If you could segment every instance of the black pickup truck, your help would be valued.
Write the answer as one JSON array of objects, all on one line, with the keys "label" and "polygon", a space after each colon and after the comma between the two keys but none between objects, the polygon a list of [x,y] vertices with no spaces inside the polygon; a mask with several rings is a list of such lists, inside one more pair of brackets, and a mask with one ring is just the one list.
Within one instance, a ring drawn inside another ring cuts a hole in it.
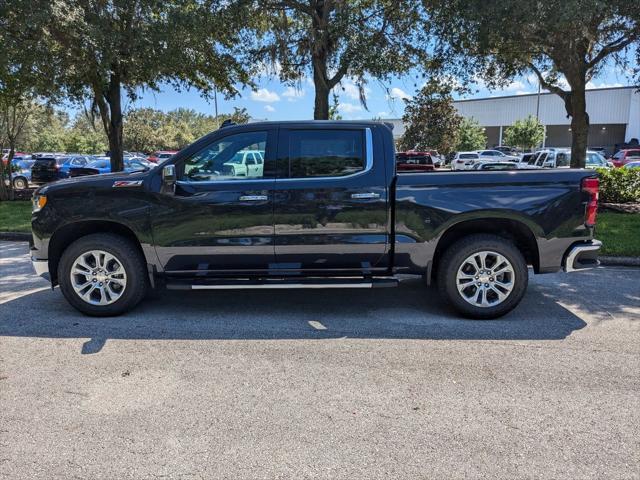
[{"label": "black pickup truck", "polygon": [[367,288],[396,286],[400,274],[424,275],[427,283],[434,282],[456,311],[470,318],[495,318],[512,310],[522,299],[528,284],[528,265],[537,273],[571,271],[596,265],[600,242],[593,239],[598,195],[598,177],[590,170],[540,170],[439,172],[396,174],[393,135],[388,125],[377,122],[270,122],[224,127],[200,139],[149,172],[110,174],[68,179],[46,185],[34,193],[32,260],[37,273],[48,277],[74,307],[86,314],[99,316],[118,315],[140,303],[149,288],[188,289],[323,288]]}]

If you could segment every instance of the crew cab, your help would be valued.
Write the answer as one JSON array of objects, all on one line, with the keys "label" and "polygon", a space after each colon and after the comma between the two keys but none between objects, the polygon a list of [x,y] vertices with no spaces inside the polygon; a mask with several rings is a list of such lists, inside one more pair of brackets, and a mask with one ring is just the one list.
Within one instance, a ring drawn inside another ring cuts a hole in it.
[{"label": "crew cab", "polygon": [[[207,135],[148,172],[106,174],[66,179],[37,189],[33,201],[31,258],[36,271],[58,286],[71,305],[88,315],[103,316],[122,314],[140,302],[150,288],[193,290],[282,288],[368,288],[396,286],[401,274],[422,275],[427,283],[436,282],[440,292],[459,313],[470,318],[494,318],[510,312],[524,297],[528,280],[528,265],[536,274],[594,267],[601,243],[594,239],[599,177],[592,170],[536,170],[397,173],[392,130],[380,122],[307,121],[303,122],[268,122],[224,127]],[[263,152],[263,169],[259,176],[236,176],[223,167],[240,152]]]}]

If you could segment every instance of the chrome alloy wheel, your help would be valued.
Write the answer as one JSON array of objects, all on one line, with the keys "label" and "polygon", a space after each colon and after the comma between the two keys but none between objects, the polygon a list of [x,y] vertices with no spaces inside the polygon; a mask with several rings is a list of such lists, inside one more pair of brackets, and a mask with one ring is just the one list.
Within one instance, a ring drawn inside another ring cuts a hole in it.
[{"label": "chrome alloy wheel", "polygon": [[112,304],[120,298],[125,290],[127,281],[127,276],[121,261],[110,253],[100,250],[93,250],[81,254],[73,263],[70,274],[72,286],[77,295],[89,304],[102,306]]},{"label": "chrome alloy wheel", "polygon": [[514,286],[515,274],[513,266],[504,256],[492,251],[482,251],[473,254],[463,261],[456,274],[456,283],[458,291],[464,300],[470,304],[479,307],[493,307],[499,305],[507,299]]}]

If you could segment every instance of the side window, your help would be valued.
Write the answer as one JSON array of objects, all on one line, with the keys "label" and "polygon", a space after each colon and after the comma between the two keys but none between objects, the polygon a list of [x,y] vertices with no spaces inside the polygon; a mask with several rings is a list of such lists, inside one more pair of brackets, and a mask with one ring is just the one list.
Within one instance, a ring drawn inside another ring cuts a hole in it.
[{"label": "side window", "polygon": [[253,151],[266,151],[267,135],[267,131],[256,131],[229,135],[213,142],[196,154],[185,161],[180,178],[184,181],[196,182],[203,181],[224,181],[243,180],[249,177],[253,179],[264,178],[264,172],[262,168],[248,172],[244,165],[251,163]]},{"label": "side window", "polygon": [[566,167],[570,166],[570,154],[564,153],[558,153],[557,156],[556,167]]},{"label": "side window", "polygon": [[336,177],[353,174],[365,170],[364,137],[364,131],[360,130],[290,130],[289,135],[288,155],[289,159],[289,178]]},{"label": "side window", "polygon": [[481,153],[481,156],[494,156],[494,153],[489,151],[486,151]]}]

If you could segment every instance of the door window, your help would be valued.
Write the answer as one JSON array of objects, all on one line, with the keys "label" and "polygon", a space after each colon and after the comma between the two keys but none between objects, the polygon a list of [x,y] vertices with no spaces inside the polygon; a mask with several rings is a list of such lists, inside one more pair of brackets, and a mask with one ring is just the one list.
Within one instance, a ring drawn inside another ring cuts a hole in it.
[{"label": "door window", "polygon": [[248,176],[254,179],[264,178],[264,169],[248,172],[245,166],[245,159],[247,165],[253,164],[253,152],[265,151],[268,133],[264,131],[257,131],[229,135],[213,142],[196,154],[185,161],[182,169],[181,180],[189,182],[246,180]]},{"label": "door window", "polygon": [[354,174],[365,170],[364,135],[363,130],[339,130],[293,130],[289,132],[288,155],[289,159],[289,178],[338,177]]}]

